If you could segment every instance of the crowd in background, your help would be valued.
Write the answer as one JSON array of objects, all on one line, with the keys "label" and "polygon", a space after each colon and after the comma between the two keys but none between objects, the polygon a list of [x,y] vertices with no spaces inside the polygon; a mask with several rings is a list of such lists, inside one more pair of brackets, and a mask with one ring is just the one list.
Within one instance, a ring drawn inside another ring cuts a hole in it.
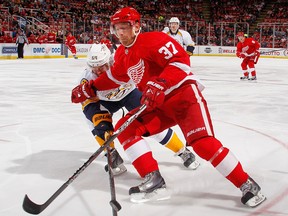
[{"label": "crowd in background", "polygon": [[[18,29],[20,28],[25,31],[30,43],[63,43],[67,33],[70,32],[76,37],[78,43],[94,43],[108,37],[113,43],[117,43],[117,39],[111,35],[109,30],[110,26],[109,18],[113,10],[128,5],[134,7],[140,11],[142,15],[142,31],[160,31],[167,25],[167,21],[173,16],[178,17],[181,21],[181,27],[189,32],[198,45],[212,45],[235,46],[235,30],[240,31],[248,32],[250,27],[256,22],[262,12],[265,16],[264,22],[268,25],[256,26],[250,36],[254,37],[261,42],[261,47],[272,47],[272,42],[274,47],[287,47],[288,23],[288,2],[284,0],[275,1],[274,6],[265,12],[265,7],[269,1],[265,0],[181,0],[154,0],[150,1],[130,0],[64,0],[37,0],[33,1],[15,0],[4,0],[0,7],[1,11],[0,20],[0,43],[6,43],[15,42]],[[36,28],[28,21],[35,18],[43,28]],[[271,23],[282,23],[282,25],[274,25]]]}]

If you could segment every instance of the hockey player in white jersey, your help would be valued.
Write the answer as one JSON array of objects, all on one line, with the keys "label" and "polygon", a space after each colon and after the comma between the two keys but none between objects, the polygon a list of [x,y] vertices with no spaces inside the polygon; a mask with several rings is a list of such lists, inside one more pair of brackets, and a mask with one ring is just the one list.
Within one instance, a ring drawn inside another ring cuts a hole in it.
[{"label": "hockey player in white jersey", "polygon": [[[115,89],[104,91],[97,91],[97,96],[94,98],[90,98],[82,103],[82,109],[91,128],[91,131],[95,138],[101,146],[104,144],[106,136],[113,133],[112,114],[124,107],[129,111],[139,106],[140,106],[140,99],[142,95],[140,91],[136,88],[135,84],[132,82],[121,83],[121,85]],[[81,76],[80,83],[82,84],[96,79],[103,73],[109,70],[113,62],[113,58],[109,49],[105,44],[93,44],[87,56],[87,63],[88,67],[86,68]],[[160,133],[152,136],[150,136],[161,144],[171,150],[182,159],[184,166],[191,169],[195,169],[199,166],[199,162],[195,159],[195,155],[188,149],[184,145],[172,129],[168,129]],[[113,175],[117,175],[121,174],[127,170],[123,163],[123,160],[112,143],[112,171]]]},{"label": "hockey player in white jersey", "polygon": [[172,17],[169,21],[169,28],[165,27],[163,31],[164,32],[171,36],[173,38],[185,49],[189,56],[192,56],[195,48],[195,44],[190,34],[186,31],[182,29],[180,29],[180,20],[176,17]]}]

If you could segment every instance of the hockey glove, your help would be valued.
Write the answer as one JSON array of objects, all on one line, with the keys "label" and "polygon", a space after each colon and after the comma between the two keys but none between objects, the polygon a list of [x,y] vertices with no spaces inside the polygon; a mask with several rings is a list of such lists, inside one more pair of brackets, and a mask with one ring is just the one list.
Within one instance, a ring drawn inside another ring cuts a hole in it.
[{"label": "hockey glove", "polygon": [[190,45],[188,47],[187,45],[186,51],[189,56],[192,56],[194,52],[195,47]]},{"label": "hockey glove", "polygon": [[71,99],[72,103],[79,103],[83,102],[87,99],[92,97],[96,97],[96,89],[93,87],[92,82],[86,82],[88,83],[81,84],[77,86],[72,90]]},{"label": "hockey glove", "polygon": [[243,53],[237,52],[236,56],[237,54],[237,57],[241,58],[245,58],[247,56]]},{"label": "hockey glove", "polygon": [[156,80],[150,81],[147,82],[147,86],[145,89],[141,98],[141,104],[146,104],[147,106],[146,110],[150,111],[162,105],[164,101],[165,97],[165,93],[164,93],[167,88],[166,81],[163,79],[157,78]]}]

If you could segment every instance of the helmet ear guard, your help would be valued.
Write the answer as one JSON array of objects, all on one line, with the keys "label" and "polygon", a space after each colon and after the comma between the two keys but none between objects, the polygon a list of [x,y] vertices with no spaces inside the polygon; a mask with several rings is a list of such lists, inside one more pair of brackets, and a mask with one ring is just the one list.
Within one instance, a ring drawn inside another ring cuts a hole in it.
[{"label": "helmet ear guard", "polygon": [[111,53],[108,47],[104,44],[93,44],[91,47],[89,52],[87,56],[87,65],[90,67],[98,67],[108,63],[109,65],[110,61]]}]

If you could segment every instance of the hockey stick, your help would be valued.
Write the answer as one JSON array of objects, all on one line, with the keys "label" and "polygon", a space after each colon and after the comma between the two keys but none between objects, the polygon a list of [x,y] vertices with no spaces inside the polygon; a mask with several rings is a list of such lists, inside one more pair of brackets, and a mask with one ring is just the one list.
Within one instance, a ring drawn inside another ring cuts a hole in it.
[{"label": "hockey stick", "polygon": [[48,207],[70,184],[92,163],[94,159],[96,159],[101,152],[106,148],[117,138],[119,134],[125,130],[146,108],[146,107],[145,103],[144,105],[140,106],[137,112],[134,114],[128,119],[116,130],[112,136],[108,138],[105,142],[96,152],[92,154],[88,160],[66,181],[45,203],[41,204],[37,204],[30,199],[27,194],[25,195],[22,206],[25,211],[31,214],[38,214],[40,213]]},{"label": "hockey stick", "polygon": [[107,148],[107,153],[108,167],[109,179],[110,187],[111,199],[110,204],[112,208],[112,212],[113,216],[117,216],[117,212],[121,210],[122,207],[116,199],[116,195],[115,186],[114,177],[112,173],[112,163],[111,148],[109,145]]}]

